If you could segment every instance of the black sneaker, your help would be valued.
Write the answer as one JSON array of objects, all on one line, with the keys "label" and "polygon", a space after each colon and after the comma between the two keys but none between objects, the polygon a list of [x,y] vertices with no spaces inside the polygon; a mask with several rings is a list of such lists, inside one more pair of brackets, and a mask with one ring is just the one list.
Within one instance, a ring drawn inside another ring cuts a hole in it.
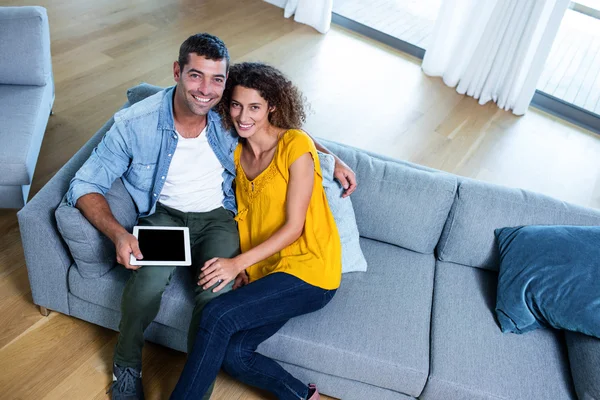
[{"label": "black sneaker", "polygon": [[140,371],[130,367],[121,367],[116,364],[113,364],[113,383],[107,392],[108,393],[112,391],[112,400],[145,400],[144,395],[141,377],[143,376]]}]

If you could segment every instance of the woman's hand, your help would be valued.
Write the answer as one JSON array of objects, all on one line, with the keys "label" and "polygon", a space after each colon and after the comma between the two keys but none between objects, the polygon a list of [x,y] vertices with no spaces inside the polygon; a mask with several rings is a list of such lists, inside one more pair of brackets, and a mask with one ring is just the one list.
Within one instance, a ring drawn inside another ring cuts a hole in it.
[{"label": "woman's hand", "polygon": [[202,268],[199,277],[198,285],[202,285],[204,290],[205,290],[215,285],[219,285],[213,289],[213,292],[218,292],[230,282],[235,279],[240,272],[240,268],[235,259],[223,258],[217,258],[219,257],[207,260]]},{"label": "woman's hand", "polygon": [[249,279],[248,275],[246,271],[243,271],[238,274],[236,278],[233,286],[233,290],[235,290],[248,284],[249,283]]}]

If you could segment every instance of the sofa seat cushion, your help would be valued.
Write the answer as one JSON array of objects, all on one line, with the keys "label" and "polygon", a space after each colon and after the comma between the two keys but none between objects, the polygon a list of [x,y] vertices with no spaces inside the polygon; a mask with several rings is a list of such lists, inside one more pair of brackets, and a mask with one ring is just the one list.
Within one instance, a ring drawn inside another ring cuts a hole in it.
[{"label": "sofa seat cushion", "polygon": [[[101,277],[93,279],[85,278],[81,275],[76,265],[74,263],[69,270],[69,289],[72,294],[81,299],[94,304],[117,311],[120,311],[122,293],[131,272],[127,270],[122,266],[117,266]],[[169,284],[163,295],[160,309],[155,321],[187,333],[191,318],[193,306],[193,282],[189,267],[177,267]]]},{"label": "sofa seat cushion", "polygon": [[[262,353],[278,360],[417,397],[424,386],[429,368],[429,332],[435,258],[431,255],[423,255],[394,246],[361,238],[361,247],[370,266],[368,271],[344,274],[341,287],[330,303],[317,313],[293,319],[259,348]],[[97,279],[84,279],[75,264],[69,270],[69,287],[72,294],[85,301],[118,311],[124,287],[131,272],[119,266]],[[188,268],[177,268],[164,295],[156,322],[187,332],[193,306],[193,284]]]},{"label": "sofa seat cushion", "polygon": [[497,278],[497,273],[449,263],[439,262],[436,266],[434,293],[431,350],[432,356],[430,376],[421,399],[470,399],[474,400],[487,399],[575,399],[564,340],[562,332],[549,329],[533,331],[525,335],[503,334],[494,318]]},{"label": "sofa seat cushion", "polygon": [[433,285],[434,257],[406,250],[398,247],[367,239],[361,239],[361,245],[369,266],[368,271],[344,274],[340,288],[330,303],[318,312],[292,319],[275,335],[259,346],[258,351],[276,360],[332,375],[413,396],[420,394],[426,379],[429,367],[429,346],[430,312]]},{"label": "sofa seat cushion", "polygon": [[2,171],[0,175],[0,185],[26,185],[30,184],[48,120],[53,99],[52,89],[51,85],[40,86],[0,85],[0,120],[2,124],[0,128],[0,167]]}]

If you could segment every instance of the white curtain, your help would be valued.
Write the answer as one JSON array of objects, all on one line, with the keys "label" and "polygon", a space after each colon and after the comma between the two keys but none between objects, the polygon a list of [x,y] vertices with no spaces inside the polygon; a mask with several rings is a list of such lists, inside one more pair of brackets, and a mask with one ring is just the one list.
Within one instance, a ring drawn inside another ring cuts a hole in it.
[{"label": "white curtain", "polygon": [[264,0],[267,2],[278,6],[284,8],[284,15],[286,19],[294,15],[295,21],[312,26],[318,31],[325,34],[330,28],[332,15],[333,0]]},{"label": "white curtain", "polygon": [[493,99],[501,109],[512,110],[515,115],[524,115],[535,92],[536,85],[566,9],[570,0],[443,0],[430,44],[426,52],[422,65],[424,73],[431,76],[441,76],[446,85],[456,88],[457,92],[476,98],[482,105]]}]

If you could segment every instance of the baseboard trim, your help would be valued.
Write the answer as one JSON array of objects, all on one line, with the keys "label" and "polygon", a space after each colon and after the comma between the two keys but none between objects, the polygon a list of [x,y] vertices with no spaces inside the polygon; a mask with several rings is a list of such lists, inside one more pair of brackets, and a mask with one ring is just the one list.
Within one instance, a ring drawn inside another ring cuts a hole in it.
[{"label": "baseboard trim", "polygon": [[375,40],[413,56],[423,60],[425,50],[417,46],[377,30],[373,28],[355,21],[346,17],[340,15],[334,12],[332,15],[332,23],[336,24]]}]

